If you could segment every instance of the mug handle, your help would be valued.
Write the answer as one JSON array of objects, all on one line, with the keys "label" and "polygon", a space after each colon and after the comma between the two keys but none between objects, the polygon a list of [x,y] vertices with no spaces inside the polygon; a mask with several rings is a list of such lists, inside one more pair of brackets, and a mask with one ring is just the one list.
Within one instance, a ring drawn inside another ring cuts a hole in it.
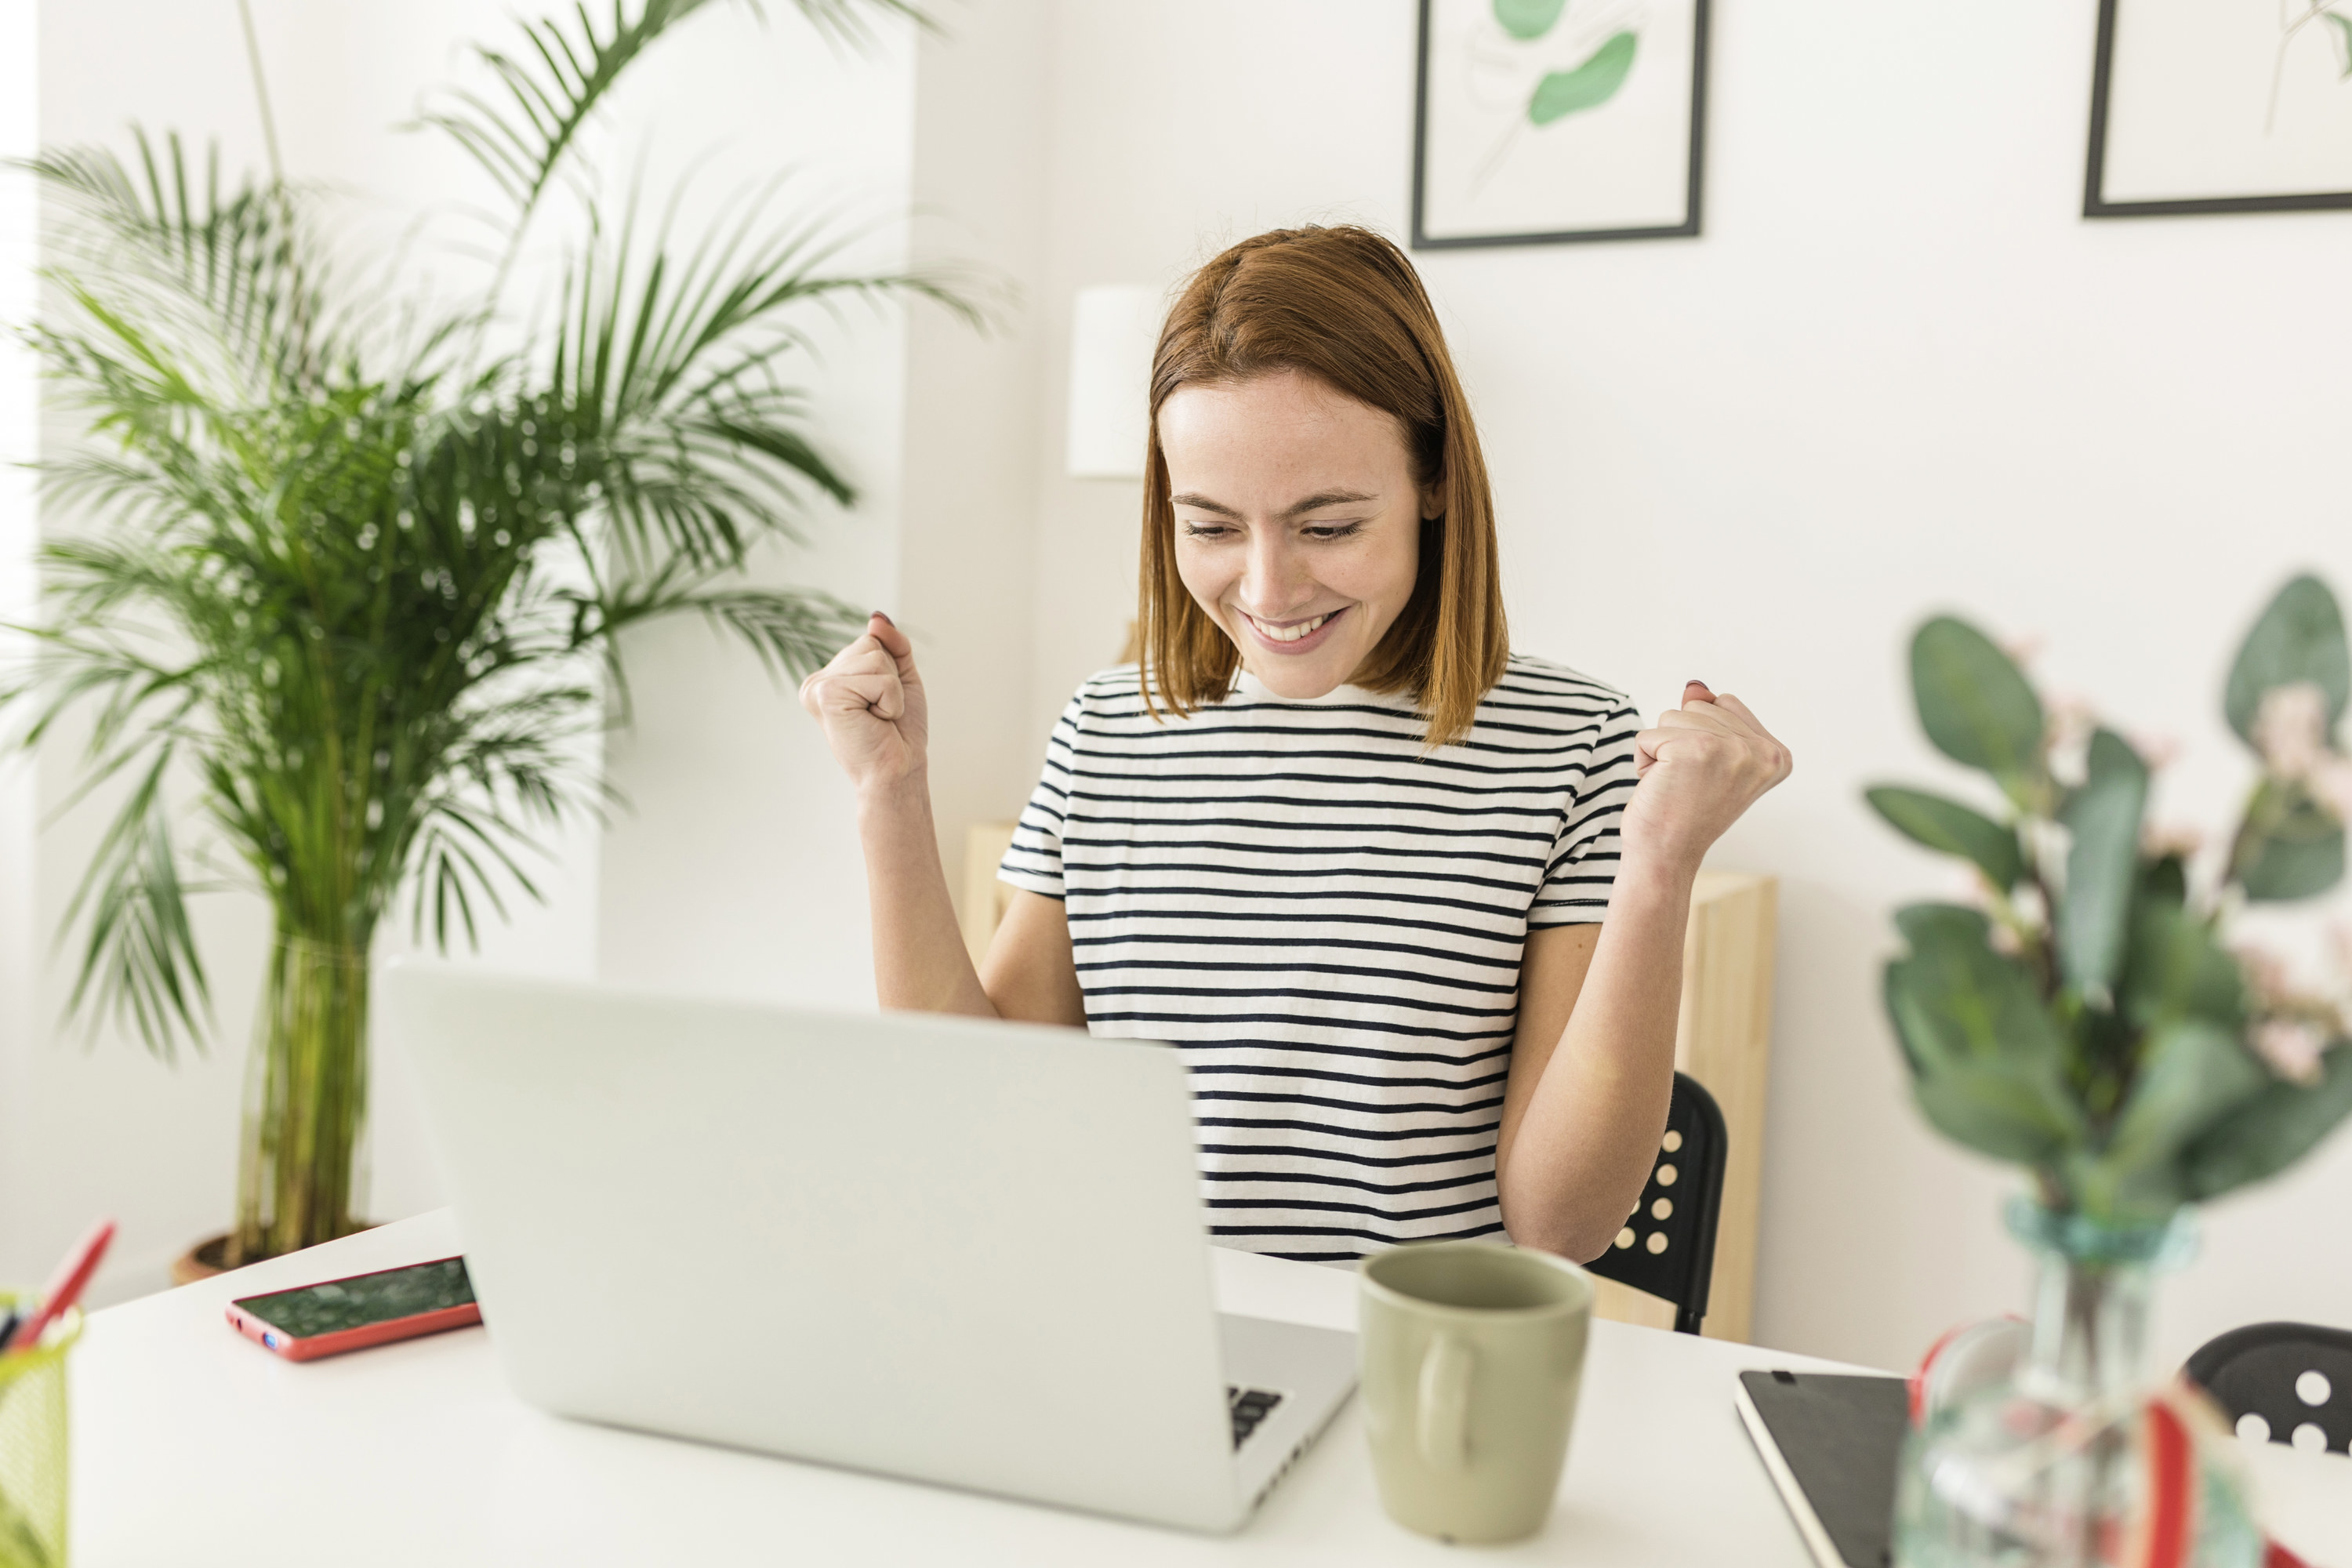
[{"label": "mug handle", "polygon": [[1468,1443],[1468,1399],[1475,1353],[1467,1342],[1457,1335],[1441,1331],[1433,1335],[1420,1369],[1418,1409],[1418,1447],[1424,1461],[1442,1469],[1457,1470],[1466,1466]]}]

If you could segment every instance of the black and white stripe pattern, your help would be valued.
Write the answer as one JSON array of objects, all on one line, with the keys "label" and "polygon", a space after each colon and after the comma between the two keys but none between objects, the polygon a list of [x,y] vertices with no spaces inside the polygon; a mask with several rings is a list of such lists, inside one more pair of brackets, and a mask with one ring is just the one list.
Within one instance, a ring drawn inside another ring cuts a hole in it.
[{"label": "black and white stripe pattern", "polygon": [[1410,699],[1346,687],[1315,701],[1282,700],[1245,674],[1224,702],[1160,723],[1144,710],[1133,664],[1085,682],[1054,730],[1042,777],[999,873],[1013,886],[1064,900],[1091,1033],[1170,1041],[1183,1051],[1195,1084],[1203,1179],[1215,1237],[1224,1244],[1301,1259],[1344,1260],[1396,1242],[1500,1235],[1493,1157],[1516,1016],[1519,963],[1528,929],[1602,920],[1618,857],[1616,825],[1635,782],[1633,742],[1640,720],[1623,694],[1556,665],[1514,655],[1466,739],[1423,756],[1422,722]]}]

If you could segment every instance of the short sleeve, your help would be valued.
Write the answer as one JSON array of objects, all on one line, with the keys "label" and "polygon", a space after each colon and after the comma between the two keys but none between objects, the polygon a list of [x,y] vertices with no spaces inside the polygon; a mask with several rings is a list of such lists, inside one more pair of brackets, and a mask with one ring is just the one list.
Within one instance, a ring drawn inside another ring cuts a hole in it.
[{"label": "short sleeve", "polygon": [[1084,691],[1073,698],[1051,733],[1041,777],[1019,819],[1013,840],[998,869],[1000,881],[1060,900],[1065,897],[1062,850],[1062,837],[1074,773]]},{"label": "short sleeve", "polygon": [[1637,780],[1634,739],[1642,727],[1639,711],[1629,704],[1612,710],[1604,719],[1548,861],[1545,879],[1528,912],[1528,929],[1600,922],[1605,918],[1620,856],[1619,823]]}]

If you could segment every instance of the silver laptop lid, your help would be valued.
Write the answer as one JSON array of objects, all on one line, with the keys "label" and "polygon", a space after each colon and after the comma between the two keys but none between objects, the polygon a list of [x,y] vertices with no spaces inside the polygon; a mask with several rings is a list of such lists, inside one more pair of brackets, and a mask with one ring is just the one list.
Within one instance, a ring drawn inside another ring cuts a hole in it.
[{"label": "silver laptop lid", "polygon": [[1245,1509],[1234,1479],[1185,1070],[1171,1049],[1052,1029],[918,1015],[845,1016],[503,978],[411,960],[387,966],[380,989],[381,1018],[414,1058],[490,1336],[514,1390],[555,1413],[1197,1528],[1227,1528]]}]

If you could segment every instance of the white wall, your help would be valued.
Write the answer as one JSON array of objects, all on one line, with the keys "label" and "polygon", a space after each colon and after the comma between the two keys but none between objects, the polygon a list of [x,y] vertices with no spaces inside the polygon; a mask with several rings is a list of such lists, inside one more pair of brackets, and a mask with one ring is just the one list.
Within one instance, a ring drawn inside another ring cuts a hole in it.
[{"label": "white wall", "polygon": [[[813,382],[824,439],[865,493],[853,514],[820,514],[807,551],[778,553],[772,574],[888,611],[914,639],[932,710],[932,788],[944,854],[960,868],[963,830],[1024,790],[1041,744],[1025,721],[1038,375],[1037,268],[1044,243],[1048,7],[1039,0],[996,0],[943,11],[943,31],[918,41],[901,31],[871,55],[828,58],[791,45],[762,57],[797,106],[771,139],[882,214],[894,200],[912,221],[882,224],[856,254],[863,265],[949,270],[992,318],[984,334],[927,303],[848,321]],[[700,629],[677,626],[631,641],[635,723],[611,739],[611,777],[634,805],[606,833],[603,864],[602,974],[611,980],[862,1009],[874,1005],[865,889],[849,791],[793,695]]]},{"label": "white wall", "polygon": [[[34,782],[29,770],[0,760],[0,1250],[31,1221],[35,1173],[26,1158],[33,1121],[25,1082],[37,1014],[33,998],[31,869],[35,835]],[[36,395],[32,363],[11,338],[0,338],[0,625],[25,622],[33,605],[34,584],[30,563],[37,528],[31,478],[18,466],[36,452]],[[0,160],[28,157],[38,145],[36,14],[31,0],[0,0]],[[22,180],[0,180],[0,321],[24,319],[32,307],[36,260],[35,205],[29,185]],[[0,661],[22,655],[22,641],[0,632]],[[0,1258],[0,1278],[17,1279],[11,1255]]]},{"label": "white wall", "polygon": [[913,201],[926,218],[918,230],[918,260],[987,269],[979,289],[993,319],[983,335],[934,310],[918,312],[909,325],[900,620],[914,637],[931,710],[932,796],[951,887],[961,898],[963,835],[972,822],[1001,819],[1034,782],[1043,741],[1032,724],[1029,680],[1037,600],[1030,576],[1040,476],[1034,454],[1043,435],[1040,393],[1053,295],[1044,286],[1052,71],[1056,29],[1048,0],[982,0],[947,14],[944,32],[924,40],[918,62]]},{"label": "white wall", "polygon": [[[742,647],[696,624],[652,627],[626,640],[635,722],[609,738],[608,777],[629,803],[604,835],[599,949],[603,977],[629,984],[856,1007],[873,1005],[861,863],[856,856],[848,792],[788,683],[772,680]],[[837,51],[815,41],[790,7],[772,6],[764,28],[734,7],[695,22],[725,46],[715,54],[650,60],[632,103],[659,106],[648,190],[664,190],[662,171],[707,153],[696,188],[723,191],[752,174],[792,163],[810,172],[783,193],[786,203],[839,212],[843,227],[866,233],[836,263],[843,271],[897,272],[910,259],[907,214],[914,135],[912,28],[892,24],[867,51]],[[818,441],[861,493],[856,510],[814,507],[805,548],[776,549],[761,562],[760,579],[825,588],[857,605],[889,605],[899,594],[908,312],[853,305],[833,327],[817,318],[817,353],[792,369],[812,389]]]},{"label": "white wall", "polygon": [[[1718,6],[1703,239],[1423,254],[1418,258],[1475,402],[1499,496],[1515,644],[1622,684],[1654,712],[1695,675],[1747,697],[1796,749],[1798,773],[1723,844],[1717,860],[1780,876],[1783,910],[1758,1332],[1768,1343],[1900,1366],[1952,1321],[2018,1304],[2021,1266],[1993,1218],[2007,1177],[1929,1139],[1908,1111],[1874,993],[1892,904],[1953,889],[1951,874],[1868,820],[1857,792],[1890,775],[1967,789],[1916,737],[1900,664],[1907,630],[1930,609],[1958,605],[2003,633],[2042,633],[2053,688],[2096,695],[2118,721],[2188,742],[2158,809],[2219,826],[2244,774],[2215,712],[2220,678],[2243,625],[2288,571],[2315,564],[2352,593],[2340,427],[2352,316],[2327,294],[2352,238],[2347,214],[2086,224],[2078,217],[2093,33],[2089,9],[2014,0],[1945,9],[1825,0],[1801,7]],[[1090,282],[1171,279],[1231,239],[1302,219],[1353,219],[1403,232],[1410,175],[1414,8],[1405,0],[1077,0],[1056,10],[1036,637],[1029,723],[1038,738],[1076,679],[1109,658],[1133,600],[1134,492],[1061,478],[1057,442],[1070,293]],[[2175,1356],[2218,1329],[2263,1317],[2352,1318],[2352,1254],[2323,1241],[2352,1188],[2352,1137],[2295,1176],[2209,1214],[2205,1260],[2168,1290],[2158,1350]]]}]

